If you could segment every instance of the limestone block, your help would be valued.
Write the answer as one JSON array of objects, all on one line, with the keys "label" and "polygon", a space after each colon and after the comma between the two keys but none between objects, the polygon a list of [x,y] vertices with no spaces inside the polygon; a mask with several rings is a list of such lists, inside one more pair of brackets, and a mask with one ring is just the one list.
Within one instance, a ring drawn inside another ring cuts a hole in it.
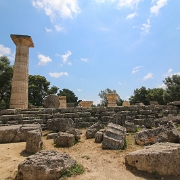
[{"label": "limestone block", "polygon": [[56,118],[52,119],[48,119],[47,122],[47,126],[48,130],[56,131],[60,131],[64,132],[71,128],[75,126],[74,121],[70,118]]},{"label": "limestone block", "polygon": [[49,108],[59,108],[60,105],[59,98],[58,96],[54,94],[51,94],[47,96],[44,98],[44,107]]},{"label": "limestone block", "polygon": [[141,171],[145,171],[149,173],[157,173],[161,175],[179,175],[180,173],[180,144],[170,143],[156,143],[156,144],[149,146],[148,146],[143,149],[132,152],[127,154],[125,158],[125,162],[126,164],[136,168]]},{"label": "limestone block", "polygon": [[76,161],[69,156],[69,155],[65,153],[61,153],[51,150],[43,150],[41,151],[28,157],[28,158],[18,165],[18,172],[16,176],[15,180],[51,180],[60,179],[60,178],[64,172],[65,172],[75,165]]},{"label": "limestone block", "polygon": [[109,123],[107,127],[106,131],[103,138],[102,145],[102,149],[124,149],[126,145],[125,141],[126,135],[126,128],[122,127],[122,126],[111,123]]},{"label": "limestone block", "polygon": [[75,142],[75,138],[73,134],[71,134],[64,132],[59,132],[58,135],[54,140],[54,144],[56,144],[56,147],[68,147],[73,146]]},{"label": "limestone block", "polygon": [[41,133],[39,130],[32,130],[34,131],[29,131],[27,132],[26,145],[26,152],[31,153],[36,153],[42,150],[42,146],[43,142],[41,136],[42,138]]},{"label": "limestone block", "polygon": [[172,122],[168,122],[168,123],[161,126],[157,128],[152,129],[148,129],[140,132],[137,132],[134,137],[137,144],[142,145],[148,145],[153,144],[157,142],[168,142],[179,143],[180,137],[180,133],[177,129]]}]

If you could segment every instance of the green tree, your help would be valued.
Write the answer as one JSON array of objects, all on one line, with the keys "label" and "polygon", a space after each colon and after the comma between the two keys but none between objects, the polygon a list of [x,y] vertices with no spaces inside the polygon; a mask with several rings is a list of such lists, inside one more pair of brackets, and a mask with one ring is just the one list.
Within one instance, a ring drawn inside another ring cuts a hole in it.
[{"label": "green tree", "polygon": [[78,104],[78,98],[74,93],[74,92],[68,89],[62,89],[62,91],[61,89],[57,95],[60,96],[66,96],[66,102],[69,103],[74,103],[76,107]]},{"label": "green tree", "polygon": [[51,94],[57,94],[57,93],[59,89],[59,88],[55,86],[51,86],[53,87],[49,88],[47,93],[48,95]]},{"label": "green tree", "polygon": [[137,103],[143,103],[145,105],[149,105],[149,100],[150,102],[148,95],[148,89],[147,91],[146,87],[143,86],[139,89],[135,89],[134,91],[134,95],[129,98],[130,104],[133,105]]},{"label": "green tree", "polygon": [[44,97],[48,94],[48,90],[49,88],[50,82],[48,82],[44,76],[36,75],[29,75],[29,82],[28,93],[29,103],[36,106],[41,106],[43,105],[43,101]]},{"label": "green tree", "polygon": [[174,101],[180,101],[180,75],[172,75],[172,77],[168,77],[164,79],[166,80],[163,81],[166,86],[166,90],[163,95],[164,100],[166,103]]},{"label": "green tree", "polygon": [[[107,106],[108,105],[108,101],[106,95],[110,93],[117,94],[116,90],[112,90],[108,88],[103,91],[102,89],[99,93],[100,94],[98,94],[101,99],[100,105],[103,106]],[[123,101],[118,94],[118,97],[116,101],[117,105],[120,106],[122,105]]]},{"label": "green tree", "polygon": [[151,101],[156,101],[159,103],[157,104],[164,105],[165,103],[163,97],[163,95],[165,91],[164,89],[160,88],[155,88],[151,89],[148,89],[147,91],[148,95],[146,96],[148,96],[148,100]]},{"label": "green tree", "polygon": [[13,74],[13,66],[10,65],[10,63],[9,59],[5,56],[1,56],[0,59],[0,108],[9,108],[10,97],[11,93],[11,85]]}]

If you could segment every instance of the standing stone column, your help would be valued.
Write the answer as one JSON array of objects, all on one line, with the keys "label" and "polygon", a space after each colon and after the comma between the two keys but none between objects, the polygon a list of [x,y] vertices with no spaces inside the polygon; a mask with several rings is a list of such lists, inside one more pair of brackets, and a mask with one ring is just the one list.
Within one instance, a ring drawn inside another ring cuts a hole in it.
[{"label": "standing stone column", "polygon": [[30,36],[24,35],[13,35],[12,33],[11,38],[16,46],[16,54],[15,59],[13,76],[12,83],[11,93],[10,104],[10,108],[16,108],[27,109],[28,107],[28,73],[29,53],[29,49],[30,47],[34,47],[34,44]]}]

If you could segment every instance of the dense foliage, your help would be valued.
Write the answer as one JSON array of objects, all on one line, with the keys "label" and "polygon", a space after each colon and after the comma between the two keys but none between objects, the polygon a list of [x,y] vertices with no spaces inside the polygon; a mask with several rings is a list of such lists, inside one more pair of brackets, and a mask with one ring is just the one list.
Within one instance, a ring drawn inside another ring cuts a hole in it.
[{"label": "dense foliage", "polygon": [[45,96],[47,96],[50,83],[51,82],[48,82],[44,76],[36,75],[29,75],[28,93],[29,104],[31,104],[37,106],[42,106],[43,104],[43,100]]},{"label": "dense foliage", "polygon": [[163,93],[166,91],[161,88],[146,89],[143,85],[140,89],[135,89],[134,91],[134,95],[129,98],[130,104],[132,104],[132,105],[137,103],[141,103],[140,102],[144,104],[145,105],[149,105],[150,103],[150,101],[156,101],[161,105],[165,104],[163,97]]},{"label": "dense foliage", "polygon": [[13,73],[13,68],[10,64],[10,63],[9,59],[5,56],[1,56],[0,59],[0,108],[8,108],[9,106],[11,91],[11,85]]}]

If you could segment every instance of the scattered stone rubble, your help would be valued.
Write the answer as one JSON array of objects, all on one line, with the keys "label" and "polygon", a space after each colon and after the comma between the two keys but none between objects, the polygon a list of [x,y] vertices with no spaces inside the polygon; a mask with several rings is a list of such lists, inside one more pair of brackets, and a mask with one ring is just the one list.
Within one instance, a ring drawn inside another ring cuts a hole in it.
[{"label": "scattered stone rubble", "polygon": [[135,151],[130,153],[126,155],[125,159],[125,163],[133,167],[137,168],[137,170],[145,171],[149,173],[156,173],[162,175],[179,175],[180,173],[180,144],[170,143],[157,143],[155,144],[150,146],[146,146],[144,149]]},{"label": "scattered stone rubble", "polygon": [[119,125],[113,124],[114,123],[109,123],[107,127],[106,131],[103,137],[102,145],[102,149],[124,149],[126,146],[126,128]]},{"label": "scattered stone rubble", "polygon": [[101,129],[104,129],[104,125],[99,122],[98,122],[94,124],[87,129],[86,133],[86,137],[87,139],[94,138],[95,138],[96,133]]},{"label": "scattered stone rubble", "polygon": [[167,122],[166,120],[166,123],[165,123],[159,127],[153,129],[149,129],[139,132],[136,133],[134,137],[137,144],[142,145],[149,145],[153,144],[157,142],[168,142],[179,143],[180,141],[180,133],[175,126],[172,121]]},{"label": "scattered stone rubble", "polygon": [[27,158],[23,162],[19,164],[18,168],[18,172],[15,179],[18,180],[52,180],[59,179],[62,175],[65,172],[75,165],[76,161],[71,158],[68,154],[64,153],[59,153],[55,151],[45,150],[43,150]]}]

